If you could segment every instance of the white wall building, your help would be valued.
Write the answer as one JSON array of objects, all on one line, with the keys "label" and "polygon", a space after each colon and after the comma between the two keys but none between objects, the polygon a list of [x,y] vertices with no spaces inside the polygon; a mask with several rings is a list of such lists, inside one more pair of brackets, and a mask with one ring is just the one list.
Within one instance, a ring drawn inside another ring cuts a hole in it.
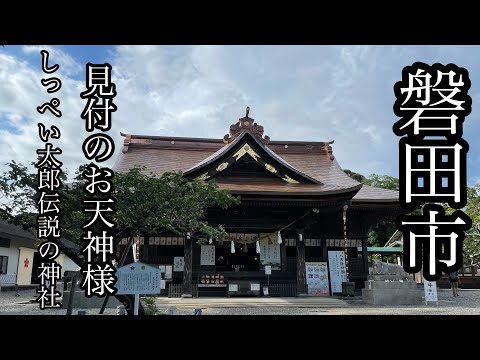
[{"label": "white wall building", "polygon": [[[37,239],[35,235],[17,226],[8,223],[0,219],[0,284],[4,285],[7,284],[30,285],[39,283],[38,274],[38,267],[40,264],[41,258],[37,251],[35,244]],[[66,270],[78,270],[79,266],[61,252],[55,260],[58,264],[62,266],[62,276]],[[78,245],[62,238],[63,243],[68,242],[67,246],[80,248]]]}]

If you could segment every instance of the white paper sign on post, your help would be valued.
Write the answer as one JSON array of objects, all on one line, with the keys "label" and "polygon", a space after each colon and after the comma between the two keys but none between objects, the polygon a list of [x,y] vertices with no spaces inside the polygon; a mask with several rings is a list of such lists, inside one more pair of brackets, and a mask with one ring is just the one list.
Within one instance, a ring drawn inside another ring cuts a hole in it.
[{"label": "white paper sign on post", "polygon": [[271,275],[272,267],[269,265],[265,265],[265,275]]},{"label": "white paper sign on post", "polygon": [[346,282],[346,274],[345,255],[344,251],[328,251],[328,264],[330,272],[330,277],[331,289],[332,293],[342,293],[342,282]]},{"label": "white paper sign on post", "polygon": [[132,246],[132,249],[134,262],[138,262],[139,260],[139,246],[137,242],[134,242]]},{"label": "white paper sign on post", "polygon": [[165,268],[165,279],[167,280],[171,280],[172,278],[172,265],[166,265]]},{"label": "white paper sign on post", "polygon": [[423,278],[425,297],[425,301],[426,305],[429,301],[432,302],[437,302],[438,305],[438,298],[436,282],[434,282],[428,281]]}]

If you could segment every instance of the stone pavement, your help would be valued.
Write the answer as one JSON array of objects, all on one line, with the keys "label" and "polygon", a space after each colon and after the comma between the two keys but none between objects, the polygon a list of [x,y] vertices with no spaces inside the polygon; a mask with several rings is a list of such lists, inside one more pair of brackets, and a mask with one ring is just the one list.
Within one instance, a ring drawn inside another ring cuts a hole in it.
[{"label": "stone pavement", "polygon": [[[383,306],[363,304],[361,297],[343,298],[330,297],[326,298],[228,298],[192,298],[188,299],[176,298],[157,298],[156,304],[162,313],[172,305],[177,306],[177,315],[194,315],[194,308],[202,308],[202,315],[352,315],[393,315],[397,314],[406,315],[480,315],[480,289],[465,290],[461,289],[459,297],[453,297],[451,290],[439,289],[438,294],[439,300],[438,305],[433,303],[407,306]],[[36,297],[35,290],[22,290],[18,298],[14,292],[7,291],[0,293],[0,315],[66,315],[66,309],[54,309],[40,310],[37,303],[29,302]],[[86,309],[87,315],[94,315],[98,314],[99,309]],[[116,314],[116,309],[106,309],[105,315],[112,315]],[[83,309],[74,309],[73,314],[76,315],[78,311]]]},{"label": "stone pavement", "polygon": [[236,308],[240,307],[245,308],[287,307],[316,308],[321,308],[325,307],[332,308],[341,308],[349,306],[347,302],[339,298],[331,297],[312,297],[290,298],[268,297],[243,297],[215,298],[201,297],[199,298],[157,298],[156,303],[157,307],[166,307],[174,305],[178,308],[192,309],[197,308]]}]

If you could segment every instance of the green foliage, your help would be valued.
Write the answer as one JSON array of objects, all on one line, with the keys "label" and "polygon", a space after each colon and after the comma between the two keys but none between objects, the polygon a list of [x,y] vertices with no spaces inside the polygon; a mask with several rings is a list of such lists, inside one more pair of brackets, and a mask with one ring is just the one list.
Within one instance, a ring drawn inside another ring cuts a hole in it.
[{"label": "green foliage", "polygon": [[146,296],[146,297],[141,300],[143,300],[145,315],[159,315],[159,310],[155,302],[156,297],[154,296]]},{"label": "green foliage", "polygon": [[115,219],[119,228],[128,228],[132,235],[140,234],[147,235],[154,234],[163,229],[182,235],[191,232],[192,236],[201,242],[206,241],[210,235],[216,238],[226,235],[222,225],[212,227],[205,220],[205,214],[208,208],[216,206],[225,209],[230,205],[239,203],[239,199],[233,196],[227,190],[219,190],[213,181],[206,183],[195,181],[190,181],[184,178],[181,173],[165,173],[160,177],[153,174],[145,175],[144,169],[136,167],[125,173],[116,175],[114,180],[115,194],[117,201],[117,208]]},{"label": "green foliage", "polygon": [[[464,263],[467,266],[478,266],[480,263],[480,183],[472,187],[467,187],[467,205],[463,210],[472,220],[472,228],[466,232],[466,237],[463,245]],[[372,174],[367,177],[349,170],[343,170],[350,176],[356,180],[368,185],[398,191],[399,187],[399,179],[392,176]],[[371,246],[383,246],[395,231],[396,227],[393,219],[386,220],[372,226],[368,232],[368,244]],[[451,214],[456,210],[444,205],[446,214]],[[421,215],[421,209],[417,208],[411,214]]]},{"label": "green foliage", "polygon": [[[148,235],[161,230],[171,231],[179,235],[184,235],[188,232],[202,244],[210,235],[219,238],[226,234],[222,224],[212,228],[205,220],[205,213],[211,207],[219,207],[225,209],[230,205],[239,203],[239,199],[224,190],[219,190],[214,182],[205,183],[189,181],[183,177],[181,173],[166,173],[161,176],[153,174],[145,174],[143,168],[135,168],[126,173],[115,174],[113,181],[116,213],[110,219],[116,222],[113,236],[115,245],[121,238],[139,235]],[[37,188],[37,172],[29,173],[28,168],[13,161],[8,164],[9,170],[0,176],[0,217],[33,232],[36,227],[38,193]],[[62,236],[83,246],[86,246],[82,227],[90,218],[90,214],[82,213],[82,200],[87,194],[84,190],[85,181],[82,174],[87,165],[81,165],[77,171],[72,182],[66,183],[66,173],[62,174],[61,179],[63,186],[57,190],[61,200],[60,228]],[[80,266],[84,265],[84,258],[62,244],[58,243],[60,249]],[[124,296],[115,296],[130,309]],[[97,234],[102,225],[98,224],[92,230]],[[156,312],[154,304],[149,304],[151,311]]]},{"label": "green foliage", "polygon": [[[225,190],[219,190],[213,181],[207,183],[191,181],[184,178],[181,173],[165,173],[160,176],[153,174],[145,174],[145,168],[136,167],[125,173],[116,173],[113,179],[114,191],[116,202],[113,219],[116,223],[115,236],[122,237],[140,235],[150,235],[162,230],[171,231],[179,235],[184,235],[188,232],[201,243],[211,236],[219,238],[226,234],[222,225],[210,226],[205,220],[205,214],[208,209],[215,206],[224,209],[233,204],[238,204],[240,200]],[[38,200],[37,189],[37,174],[28,172],[28,168],[13,161],[7,165],[11,168],[0,177],[0,217],[28,229],[36,228],[36,204]],[[58,191],[60,195],[62,212],[60,218],[61,232],[64,237],[79,244],[84,245],[82,225],[89,220],[91,215],[82,212],[82,200],[86,194],[84,190],[85,181],[82,174],[87,165],[83,165],[76,171],[73,181],[65,185],[67,175],[63,174],[62,181],[63,185]],[[84,262],[79,258],[79,265]]]},{"label": "green foliage", "polygon": [[[480,182],[475,185],[467,188],[467,204],[463,210],[472,220],[472,227],[466,232],[466,236],[463,244],[464,266],[479,266],[480,262]],[[446,214],[452,214],[456,209],[451,208],[445,204],[444,206]]]},{"label": "green foliage", "polygon": [[362,175],[360,174],[347,169],[345,169],[344,172],[349,176],[355,180],[359,182],[364,183],[364,181],[367,179]]},{"label": "green foliage", "polygon": [[386,220],[376,224],[371,226],[371,227],[367,233],[368,237],[368,242],[369,246],[379,247],[383,247],[393,234],[396,230],[396,226],[394,220]]},{"label": "green foliage", "polygon": [[370,174],[363,182],[364,184],[376,187],[398,191],[399,189],[399,179],[391,176],[385,175]]}]

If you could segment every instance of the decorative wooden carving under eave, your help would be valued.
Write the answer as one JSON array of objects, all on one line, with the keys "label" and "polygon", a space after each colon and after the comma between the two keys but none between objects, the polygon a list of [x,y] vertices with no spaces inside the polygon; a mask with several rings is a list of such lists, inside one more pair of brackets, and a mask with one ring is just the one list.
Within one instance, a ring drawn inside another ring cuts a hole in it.
[{"label": "decorative wooden carving under eave", "polygon": [[233,156],[235,159],[237,161],[246,154],[249,154],[256,162],[260,156],[248,145],[250,144],[246,144],[236,152]]},{"label": "decorative wooden carving under eave", "polygon": [[265,165],[266,169],[272,173],[275,173],[273,174],[277,173],[277,170],[271,165],[267,163],[265,163]]},{"label": "decorative wooden carving under eave", "polygon": [[228,166],[229,165],[228,162],[224,162],[217,166],[216,171],[219,172],[220,172],[226,169]]},{"label": "decorative wooden carving under eave", "polygon": [[291,184],[298,184],[299,182],[293,179],[287,175],[284,175],[284,178],[281,179]]},{"label": "decorative wooden carving under eave", "polygon": [[298,181],[285,174],[270,164],[268,164],[258,153],[257,154],[247,142],[235,153],[218,165],[199,176],[194,180],[205,181],[211,178],[219,173],[223,171],[247,154],[252,158],[251,160],[256,162],[273,174],[282,180],[290,184],[298,184]]},{"label": "decorative wooden carving under eave", "polygon": [[204,181],[208,180],[211,177],[207,174],[209,173],[207,172],[205,173],[200,176],[196,178],[195,179],[195,180]]},{"label": "decorative wooden carving under eave", "polygon": [[248,131],[259,138],[264,144],[268,144],[270,140],[269,136],[264,136],[264,127],[254,122],[254,119],[248,116],[250,108],[247,106],[247,111],[245,117],[239,119],[239,121],[235,124],[231,124],[229,134],[225,135],[223,140],[225,144],[229,144],[235,139],[244,131]]}]

